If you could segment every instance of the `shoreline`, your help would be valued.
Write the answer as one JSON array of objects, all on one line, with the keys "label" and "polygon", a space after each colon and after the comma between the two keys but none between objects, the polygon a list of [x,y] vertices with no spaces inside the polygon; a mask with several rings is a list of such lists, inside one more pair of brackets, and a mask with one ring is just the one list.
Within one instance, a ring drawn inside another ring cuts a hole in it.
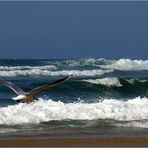
[{"label": "shoreline", "polygon": [[0,147],[44,147],[48,146],[53,147],[83,147],[90,146],[111,147],[122,147],[126,146],[133,147],[133,146],[140,147],[148,146],[148,136],[133,137],[129,137],[127,136],[125,137],[112,137],[104,138],[106,137],[100,138],[48,138],[50,137],[44,138],[27,138],[23,139],[19,138],[13,139],[0,139]]}]

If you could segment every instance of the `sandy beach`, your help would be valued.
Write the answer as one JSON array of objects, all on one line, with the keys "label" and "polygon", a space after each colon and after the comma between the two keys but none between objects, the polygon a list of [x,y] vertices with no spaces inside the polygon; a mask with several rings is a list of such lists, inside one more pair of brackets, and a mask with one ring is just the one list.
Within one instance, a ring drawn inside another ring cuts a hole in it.
[{"label": "sandy beach", "polygon": [[48,138],[38,139],[40,138],[30,139],[19,139],[21,138],[15,139],[1,139],[0,142],[0,146],[3,147],[44,147],[48,146],[53,147],[82,147],[91,146],[110,147],[131,147],[143,147],[148,146],[148,137],[112,137],[110,138],[85,138],[81,139],[73,138],[57,138],[59,139]]}]

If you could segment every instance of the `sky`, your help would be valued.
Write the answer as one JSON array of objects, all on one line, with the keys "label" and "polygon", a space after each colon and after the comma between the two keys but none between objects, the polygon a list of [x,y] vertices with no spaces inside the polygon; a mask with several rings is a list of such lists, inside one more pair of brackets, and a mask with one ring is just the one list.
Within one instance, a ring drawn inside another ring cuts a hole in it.
[{"label": "sky", "polygon": [[144,59],[148,59],[148,2],[132,2],[110,1],[106,2],[98,1],[91,2],[89,1],[73,2],[55,1],[57,2],[49,1],[23,2],[19,1],[9,2],[0,1],[0,59],[10,58],[29,59],[27,58],[40,59],[69,59],[86,58],[90,57],[95,58],[121,58]]}]

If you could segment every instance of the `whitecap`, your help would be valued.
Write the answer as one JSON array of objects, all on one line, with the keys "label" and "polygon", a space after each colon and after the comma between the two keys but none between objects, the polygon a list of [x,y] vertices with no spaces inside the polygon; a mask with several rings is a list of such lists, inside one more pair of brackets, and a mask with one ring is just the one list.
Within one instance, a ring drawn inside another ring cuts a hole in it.
[{"label": "whitecap", "polygon": [[124,59],[120,59],[111,64],[105,65],[100,66],[100,67],[105,68],[109,68],[117,70],[126,71],[137,71],[144,70],[148,70],[148,60],[138,60]]},{"label": "whitecap", "polygon": [[105,119],[112,119],[120,121],[139,120],[148,119],[148,108],[147,110],[148,102],[148,98],[144,98],[136,97],[138,98],[130,99],[126,101],[111,99],[104,99],[103,101],[92,103],[79,102],[75,103],[64,103],[60,101],[44,100],[41,99],[37,101],[27,104],[29,103],[22,103],[14,105],[10,105],[6,107],[0,107],[0,123],[1,125],[8,124],[15,124],[36,123],[45,122],[53,120],[63,120],[67,119],[80,120],[84,120]]},{"label": "whitecap", "polygon": [[97,76],[102,75],[106,73],[112,72],[112,70],[104,70],[100,69],[86,70],[69,70],[53,71],[45,69],[28,69],[30,70],[26,69],[28,70],[19,70],[5,71],[1,70],[3,71],[0,71],[0,76],[5,77],[23,76],[57,76],[66,75],[81,76]]},{"label": "whitecap", "polygon": [[115,86],[119,87],[122,86],[122,85],[119,80],[120,79],[113,77],[108,78],[96,79],[86,79],[81,81],[88,82],[94,84],[99,84],[107,86],[111,87],[109,86]]}]

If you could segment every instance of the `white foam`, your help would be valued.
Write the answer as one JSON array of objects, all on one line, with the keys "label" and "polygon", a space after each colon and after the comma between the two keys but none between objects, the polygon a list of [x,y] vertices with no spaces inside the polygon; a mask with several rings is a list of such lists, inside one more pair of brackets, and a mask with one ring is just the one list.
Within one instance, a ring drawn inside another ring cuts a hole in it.
[{"label": "white foam", "polygon": [[101,65],[104,64],[110,64],[114,62],[116,60],[110,60],[103,58],[96,59],[92,58],[88,58],[84,59],[73,59],[58,61],[59,60],[53,61],[44,61],[44,63],[49,64],[53,64],[59,66],[67,66],[71,67],[82,66],[99,66],[101,63]]},{"label": "white foam", "polygon": [[[67,65],[71,67],[80,66],[98,66],[104,68],[109,68],[118,70],[129,71],[147,70],[148,70],[148,60],[138,60],[126,59],[112,60],[101,58],[97,59],[91,58],[85,58],[87,59],[73,60],[64,60],[64,63]],[[59,63],[60,65],[62,64],[60,63]]]},{"label": "white foam", "polygon": [[[46,72],[50,71],[51,70],[56,70],[57,68],[56,66],[52,65],[48,65],[44,66],[0,66],[0,76],[5,77],[12,77],[21,75],[23,76],[28,75],[32,76],[30,75],[46,75]],[[45,74],[42,73],[44,73],[45,71]]]},{"label": "white foam", "polygon": [[65,60],[65,64],[71,67],[81,66],[81,64],[79,60]]},{"label": "white foam", "polygon": [[86,119],[84,120],[101,119],[113,119],[121,121],[138,120],[148,119],[148,98],[144,98],[136,97],[138,98],[127,100],[129,101],[121,101],[113,99],[106,99],[102,101],[94,103],[81,103],[83,102],[75,103],[64,103],[60,101],[56,102],[51,100],[40,100],[29,104],[25,103],[21,103],[16,105],[11,105],[7,107],[0,107],[0,124],[16,124],[33,123],[37,123],[44,122],[52,120],[56,120],[71,119],[77,120],[77,119],[81,120]]},{"label": "white foam", "polygon": [[119,87],[123,85],[120,84],[120,80],[119,82],[118,78],[112,77],[108,78],[97,79],[93,79],[81,80],[83,81],[95,84],[99,84],[107,86],[111,87],[109,86],[115,86]]},{"label": "white foam", "polygon": [[0,72],[0,76],[7,77],[21,76],[33,76],[31,75],[36,76],[57,76],[66,75],[81,76],[95,76],[104,75],[102,74],[110,72],[113,70],[103,70],[99,69],[87,70],[69,70],[53,71],[41,69],[31,69],[29,70],[20,70],[6,71],[2,71]]},{"label": "white foam", "polygon": [[133,84],[134,84],[135,81],[137,81],[141,83],[147,82],[148,80],[144,79],[140,79],[137,78],[133,79],[126,79],[127,82]]},{"label": "white foam", "polygon": [[82,66],[99,66],[101,63],[101,65],[104,64],[111,64],[115,61],[114,60],[110,60],[102,58],[97,59],[91,58],[86,58],[86,59],[72,60],[65,60],[66,65],[71,66],[69,67]]},{"label": "white foam", "polygon": [[121,123],[116,123],[115,125],[119,127],[128,127],[133,128],[131,127],[144,128],[148,128],[148,120],[141,120],[139,121],[131,121],[127,122],[123,123],[125,122]]},{"label": "white foam", "polygon": [[44,66],[0,66],[0,70],[6,71],[4,70],[8,71],[17,70],[32,69],[38,69],[45,70],[43,69],[51,70],[55,70],[58,68],[54,65],[48,65]]},{"label": "white foam", "polygon": [[100,66],[100,67],[105,68],[110,68],[118,70],[127,71],[137,71],[144,70],[148,70],[148,60],[138,60],[124,59],[120,59],[111,64],[105,65]]}]

